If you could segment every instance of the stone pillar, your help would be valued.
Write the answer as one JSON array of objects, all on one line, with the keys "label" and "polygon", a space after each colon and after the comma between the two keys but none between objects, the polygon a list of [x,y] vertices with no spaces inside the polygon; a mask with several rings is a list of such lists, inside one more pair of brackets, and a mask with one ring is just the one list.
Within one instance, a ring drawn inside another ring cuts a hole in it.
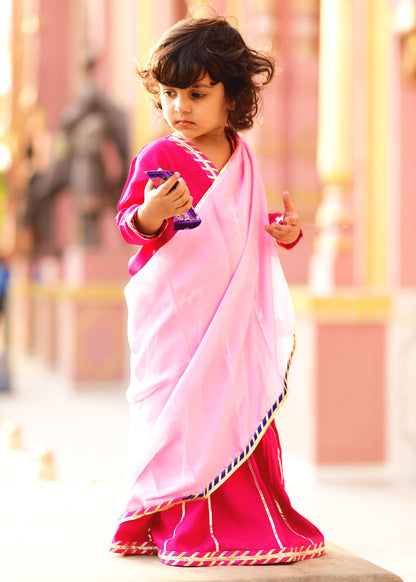
[{"label": "stone pillar", "polygon": [[394,10],[395,54],[397,59],[395,104],[398,108],[393,138],[397,149],[395,175],[395,187],[392,193],[392,213],[389,222],[394,233],[393,245],[389,236],[388,246],[392,262],[393,280],[395,284],[394,317],[389,338],[390,357],[389,364],[389,377],[390,383],[389,402],[392,412],[390,422],[390,445],[392,466],[395,475],[403,482],[414,480],[416,475],[416,404],[415,393],[416,371],[416,273],[414,251],[416,244],[416,230],[415,226],[416,208],[416,176],[414,168],[414,151],[416,124],[416,0],[394,0]]},{"label": "stone pillar", "polygon": [[314,414],[310,432],[312,440],[312,462],[320,468],[348,465],[372,467],[382,473],[389,459],[388,425],[390,412],[387,399],[388,385],[387,371],[389,325],[393,304],[387,290],[387,198],[390,161],[386,153],[390,144],[388,130],[388,107],[390,86],[387,82],[389,66],[389,1],[363,2],[322,0],[320,6],[320,62],[319,121],[317,166],[322,185],[322,199],[316,217],[320,229],[310,267],[309,306],[310,344],[305,348],[311,360],[311,389]]},{"label": "stone pillar", "polygon": [[250,46],[271,52],[276,62],[276,73],[272,82],[261,95],[261,104],[254,128],[245,135],[253,147],[259,164],[271,212],[280,212],[282,208],[282,192],[289,191],[295,206],[301,218],[304,237],[301,244],[289,252],[282,250],[279,254],[286,277],[293,284],[306,284],[308,277],[308,266],[316,230],[309,227],[314,222],[320,190],[316,167],[316,147],[318,92],[318,72],[319,0],[283,1],[262,0],[262,2],[246,3],[240,19],[242,33]]},{"label": "stone pillar", "polygon": [[310,283],[313,291],[319,293],[329,293],[337,286],[353,284],[353,253],[351,229],[352,225],[352,196],[351,187],[353,167],[353,41],[353,15],[354,3],[349,0],[321,0],[320,11],[320,44],[319,117],[317,163],[322,186],[322,199],[318,209],[316,221],[320,229],[311,264]]},{"label": "stone pillar", "polygon": [[399,58],[398,95],[398,102],[400,110],[398,122],[398,146],[401,153],[398,170],[400,185],[399,221],[400,225],[398,253],[395,257],[397,272],[398,283],[402,289],[414,290],[416,286],[416,273],[414,255],[414,250],[416,243],[416,231],[415,227],[416,207],[415,189],[416,185],[416,175],[414,169],[414,137],[416,129],[416,117],[414,113],[416,105],[416,0],[396,0],[395,21],[397,52]]}]

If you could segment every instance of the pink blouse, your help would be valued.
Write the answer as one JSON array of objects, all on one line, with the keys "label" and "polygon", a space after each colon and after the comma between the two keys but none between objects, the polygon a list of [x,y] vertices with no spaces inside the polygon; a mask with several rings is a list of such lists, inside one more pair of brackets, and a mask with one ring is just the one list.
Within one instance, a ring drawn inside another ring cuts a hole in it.
[{"label": "pink blouse", "polygon": [[[145,236],[138,231],[135,225],[134,217],[137,211],[144,201],[144,190],[149,178],[145,171],[161,169],[179,172],[181,176],[185,181],[193,198],[193,205],[196,206],[202,197],[219,175],[219,171],[202,152],[184,139],[173,135],[168,135],[147,144],[133,159],[128,177],[119,202],[116,222],[125,241],[130,244],[139,245],[138,252],[129,260],[129,273],[134,276],[157,250],[175,235],[172,218],[166,220],[159,232],[154,236]],[[238,139],[238,134],[229,131],[228,136],[234,149]],[[285,248],[292,248],[301,238],[302,234],[295,241],[289,245],[277,243]],[[280,213],[269,214],[270,223],[280,216]]]}]

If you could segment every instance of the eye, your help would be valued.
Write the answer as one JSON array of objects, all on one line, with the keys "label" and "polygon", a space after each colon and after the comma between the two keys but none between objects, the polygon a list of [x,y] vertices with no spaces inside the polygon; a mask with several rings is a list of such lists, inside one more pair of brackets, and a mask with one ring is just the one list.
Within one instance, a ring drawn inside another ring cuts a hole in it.
[{"label": "eye", "polygon": [[173,97],[174,95],[174,91],[173,91],[169,89],[166,89],[162,91],[162,95],[166,96],[167,97]]},{"label": "eye", "polygon": [[206,96],[205,95],[205,94],[197,92],[193,92],[192,94],[192,98],[195,99],[200,99]]}]

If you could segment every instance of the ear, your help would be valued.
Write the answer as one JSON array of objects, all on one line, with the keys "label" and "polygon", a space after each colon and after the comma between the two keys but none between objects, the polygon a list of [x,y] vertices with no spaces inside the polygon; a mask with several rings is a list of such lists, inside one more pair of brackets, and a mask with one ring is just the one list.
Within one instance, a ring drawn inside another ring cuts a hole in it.
[{"label": "ear", "polygon": [[227,95],[226,98],[226,104],[227,110],[231,111],[235,110],[236,103],[235,100],[234,96],[230,95]]}]

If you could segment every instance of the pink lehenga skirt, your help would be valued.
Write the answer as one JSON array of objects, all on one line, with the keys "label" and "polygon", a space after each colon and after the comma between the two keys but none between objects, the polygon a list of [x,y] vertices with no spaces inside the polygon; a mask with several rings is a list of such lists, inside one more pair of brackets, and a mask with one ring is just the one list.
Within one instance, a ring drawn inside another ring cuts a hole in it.
[{"label": "pink lehenga skirt", "polygon": [[273,422],[251,456],[217,489],[206,498],[183,501],[162,511],[120,524],[111,548],[114,553],[126,555],[133,554],[150,555],[156,553],[164,564],[179,566],[251,565],[292,562],[320,556],[324,553],[324,538],[320,531],[293,508],[285,490],[279,438]]}]

